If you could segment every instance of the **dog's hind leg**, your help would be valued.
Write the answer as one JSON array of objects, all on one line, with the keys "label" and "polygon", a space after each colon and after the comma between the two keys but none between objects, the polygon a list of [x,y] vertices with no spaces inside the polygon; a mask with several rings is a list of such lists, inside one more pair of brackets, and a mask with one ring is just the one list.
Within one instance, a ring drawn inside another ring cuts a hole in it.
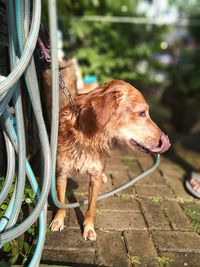
[{"label": "dog's hind leg", "polygon": [[[52,221],[50,225],[51,231],[60,231],[64,229],[64,219],[66,215],[66,210],[64,209],[58,209],[53,221]],[[59,201],[63,204],[65,204],[65,194],[66,190],[67,178],[57,178],[56,182],[57,196]]]},{"label": "dog's hind leg", "polygon": [[88,207],[85,218],[84,223],[84,228],[83,237],[85,240],[88,239],[92,241],[95,241],[96,239],[96,233],[94,229],[94,214],[96,203],[96,198],[99,192],[99,188],[103,178],[100,176],[92,176],[91,174],[89,186],[88,203]]}]

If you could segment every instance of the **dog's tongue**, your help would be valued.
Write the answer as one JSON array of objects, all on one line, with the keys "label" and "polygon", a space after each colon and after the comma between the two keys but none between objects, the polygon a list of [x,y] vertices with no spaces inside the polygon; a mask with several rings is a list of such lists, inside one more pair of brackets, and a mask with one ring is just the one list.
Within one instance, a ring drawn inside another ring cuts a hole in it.
[{"label": "dog's tongue", "polygon": [[168,136],[163,134],[161,138],[161,146],[157,147],[158,148],[151,149],[151,152],[156,153],[163,153],[168,150],[171,145],[169,140]]}]

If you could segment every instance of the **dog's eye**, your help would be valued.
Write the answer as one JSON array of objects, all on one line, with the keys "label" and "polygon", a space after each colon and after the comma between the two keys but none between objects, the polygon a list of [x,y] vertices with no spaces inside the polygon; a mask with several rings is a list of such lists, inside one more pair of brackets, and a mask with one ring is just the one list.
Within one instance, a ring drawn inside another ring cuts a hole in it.
[{"label": "dog's eye", "polygon": [[144,111],[140,111],[142,112],[138,112],[138,116],[141,117],[145,117],[146,116],[146,112]]}]

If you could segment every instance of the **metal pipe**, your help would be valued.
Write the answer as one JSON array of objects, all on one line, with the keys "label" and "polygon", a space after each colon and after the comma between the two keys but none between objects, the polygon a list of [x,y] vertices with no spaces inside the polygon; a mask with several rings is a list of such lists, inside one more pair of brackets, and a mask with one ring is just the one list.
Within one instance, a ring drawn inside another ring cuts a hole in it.
[{"label": "metal pipe", "polygon": [[[135,24],[154,25],[165,26],[169,25],[182,27],[193,26],[199,26],[200,24],[200,20],[198,19],[179,18],[159,17],[148,18],[148,17],[120,16],[113,16],[105,15],[107,16],[93,15],[86,15],[82,16],[72,16],[71,19],[73,20],[77,20],[89,22],[101,22],[116,23],[131,24]],[[63,19],[62,15],[59,19]]]}]

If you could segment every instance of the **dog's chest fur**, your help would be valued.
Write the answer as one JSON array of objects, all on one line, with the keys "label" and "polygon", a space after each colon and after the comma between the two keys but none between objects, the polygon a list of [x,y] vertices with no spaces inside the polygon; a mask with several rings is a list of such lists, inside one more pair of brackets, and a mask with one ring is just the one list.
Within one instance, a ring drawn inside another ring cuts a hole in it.
[{"label": "dog's chest fur", "polygon": [[94,138],[90,138],[81,133],[81,131],[75,127],[74,120],[77,118],[72,118],[65,113],[61,114],[59,132],[58,142],[57,159],[57,165],[62,166],[64,173],[67,173],[69,176],[75,172],[82,173],[88,173],[94,175],[100,174],[103,172],[105,165],[105,159],[108,149],[109,145],[105,142],[105,138],[100,133],[99,137],[97,134]]}]

